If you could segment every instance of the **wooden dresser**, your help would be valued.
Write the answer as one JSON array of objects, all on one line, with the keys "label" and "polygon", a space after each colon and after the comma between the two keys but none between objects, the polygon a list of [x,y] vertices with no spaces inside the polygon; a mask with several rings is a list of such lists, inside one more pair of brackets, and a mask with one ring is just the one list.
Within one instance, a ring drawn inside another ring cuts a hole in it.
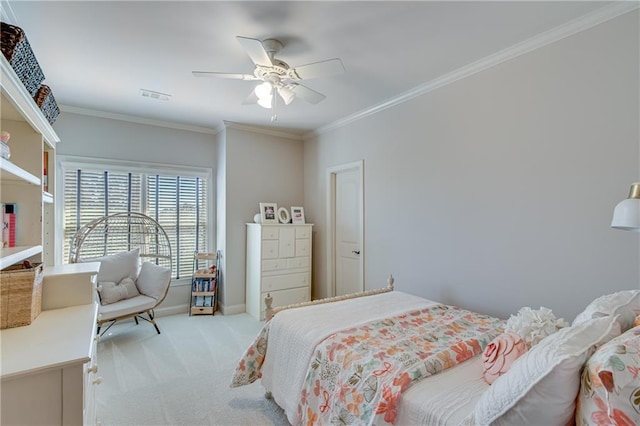
[{"label": "wooden dresser", "polygon": [[258,320],[264,320],[266,308],[264,299],[269,292],[273,298],[273,307],[309,301],[311,296],[312,240],[312,224],[282,224],[276,225],[247,223],[246,275],[246,311]]}]

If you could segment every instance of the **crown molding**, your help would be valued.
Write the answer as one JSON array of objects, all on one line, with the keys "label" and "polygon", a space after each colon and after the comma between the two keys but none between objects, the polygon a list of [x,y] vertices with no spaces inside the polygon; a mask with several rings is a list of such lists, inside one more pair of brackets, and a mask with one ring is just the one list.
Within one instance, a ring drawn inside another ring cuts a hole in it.
[{"label": "crown molding", "polygon": [[189,125],[140,117],[102,111],[59,104],[60,111],[70,113],[95,117],[129,122],[138,124],[142,124],[174,129],[214,135],[219,131],[216,129]]},{"label": "crown molding", "polygon": [[217,128],[216,131],[219,132],[223,129],[233,129],[251,132],[261,134],[277,137],[289,139],[299,141],[303,141],[303,135],[299,133],[295,133],[276,130],[272,128],[268,128],[244,124],[228,121],[223,121],[222,125]]},{"label": "crown molding", "polygon": [[365,109],[304,134],[302,140],[308,140],[323,133],[345,126],[361,119],[388,109],[435,90],[520,56],[591,28],[639,8],[640,4],[639,0],[621,0],[608,5],[559,26],[492,54],[409,90],[381,103]]}]

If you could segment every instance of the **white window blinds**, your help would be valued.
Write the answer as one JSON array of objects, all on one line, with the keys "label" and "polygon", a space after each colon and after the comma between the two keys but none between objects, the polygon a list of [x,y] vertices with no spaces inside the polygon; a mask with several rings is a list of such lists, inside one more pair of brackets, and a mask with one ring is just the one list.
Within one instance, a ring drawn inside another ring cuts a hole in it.
[{"label": "white window blinds", "polygon": [[[171,242],[173,271],[173,278],[191,277],[194,251],[208,251],[207,223],[208,219],[207,175],[199,176],[174,174],[119,170],[117,167],[112,170],[94,166],[64,168],[64,260],[68,261],[70,242],[77,229],[91,221],[106,215],[130,211],[143,213],[155,219],[165,230]],[[104,253],[95,253],[96,257]]]}]

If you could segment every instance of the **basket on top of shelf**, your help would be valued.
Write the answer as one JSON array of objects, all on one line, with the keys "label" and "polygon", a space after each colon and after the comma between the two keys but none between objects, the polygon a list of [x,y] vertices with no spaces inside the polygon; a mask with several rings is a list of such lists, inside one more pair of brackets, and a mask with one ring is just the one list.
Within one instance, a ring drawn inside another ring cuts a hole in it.
[{"label": "basket on top of shelf", "polygon": [[4,329],[29,325],[41,313],[43,270],[42,264],[37,264],[33,265],[28,262],[10,266],[0,272],[0,329]]},{"label": "basket on top of shelf", "polygon": [[49,86],[41,84],[34,98],[35,103],[39,107],[51,125],[53,124],[60,113],[60,111],[51,90]]},{"label": "basket on top of shelf", "polygon": [[45,77],[43,72],[32,50],[24,31],[19,27],[2,22],[0,22],[0,28],[2,40],[1,47],[1,51],[31,96],[35,96],[41,83]]}]

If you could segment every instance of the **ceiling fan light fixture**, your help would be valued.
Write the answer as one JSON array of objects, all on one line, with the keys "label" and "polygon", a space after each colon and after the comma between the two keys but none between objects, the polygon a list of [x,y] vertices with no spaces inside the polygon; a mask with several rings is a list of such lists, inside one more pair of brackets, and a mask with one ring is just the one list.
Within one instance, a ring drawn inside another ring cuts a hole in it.
[{"label": "ceiling fan light fixture", "polygon": [[258,99],[257,103],[264,108],[270,109],[272,106],[272,94],[273,88],[270,82],[264,82],[258,85],[257,85],[254,91]]},{"label": "ceiling fan light fixture", "polygon": [[273,108],[272,107],[271,97],[267,98],[259,98],[257,102],[257,104],[264,108],[269,109]]},{"label": "ceiling fan light fixture", "polygon": [[294,99],[295,97],[295,93],[287,86],[283,86],[278,88],[278,92],[280,96],[283,100],[285,104],[285,105],[289,105]]}]

